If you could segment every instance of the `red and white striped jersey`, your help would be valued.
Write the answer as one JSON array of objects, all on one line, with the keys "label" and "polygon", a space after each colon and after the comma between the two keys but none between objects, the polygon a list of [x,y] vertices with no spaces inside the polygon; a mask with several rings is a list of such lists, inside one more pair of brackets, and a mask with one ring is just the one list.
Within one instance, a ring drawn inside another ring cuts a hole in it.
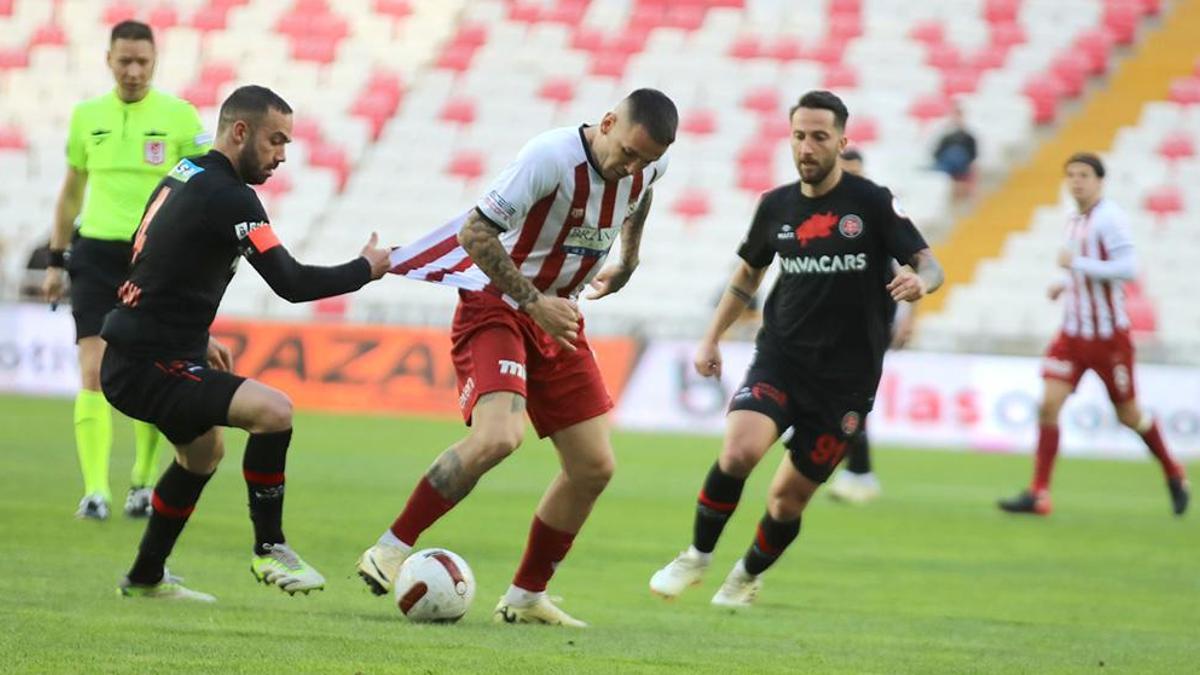
[{"label": "red and white striped jersey", "polygon": [[1125,304],[1124,283],[1136,276],[1136,262],[1133,243],[1126,215],[1117,205],[1107,199],[1102,199],[1087,212],[1076,212],[1071,216],[1067,229],[1067,248],[1075,257],[1070,269],[1064,300],[1064,320],[1062,330],[1067,335],[1086,339],[1109,338],[1118,332],[1128,330],[1130,323]]},{"label": "red and white striped jersey", "polygon": [[[525,277],[544,293],[573,298],[594,277],[614,242],[626,217],[633,212],[648,187],[663,176],[668,162],[665,156],[645,167],[643,171],[616,181],[606,181],[600,174],[581,127],[556,128],[532,138],[497,177],[474,208],[502,230],[499,239]],[[499,293],[485,273],[477,267],[457,241],[457,234],[471,211],[466,212],[408,245],[391,252],[392,272],[416,279],[472,290],[489,290]],[[516,303],[506,295],[502,297],[514,307]]]}]

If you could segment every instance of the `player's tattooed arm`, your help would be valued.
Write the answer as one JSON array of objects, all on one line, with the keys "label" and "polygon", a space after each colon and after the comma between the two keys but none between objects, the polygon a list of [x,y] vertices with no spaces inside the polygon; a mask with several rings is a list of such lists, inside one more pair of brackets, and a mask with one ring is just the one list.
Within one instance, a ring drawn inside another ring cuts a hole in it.
[{"label": "player's tattooed arm", "polygon": [[941,286],[944,280],[943,270],[928,247],[915,253],[909,261],[908,266],[900,268],[892,280],[886,287],[894,301],[914,302],[935,291]]},{"label": "player's tattooed arm", "polygon": [[925,287],[924,294],[929,294],[937,290],[944,283],[944,270],[933,254],[932,249],[926,248],[915,253],[910,264],[920,278],[924,281]]},{"label": "player's tattooed arm", "polygon": [[753,294],[735,285],[731,285],[727,287],[728,293],[732,295],[744,304],[749,305],[753,300]]},{"label": "player's tattooed arm", "polygon": [[650,210],[653,199],[653,188],[648,188],[633,213],[625,219],[621,232],[621,264],[632,271],[639,263],[640,244],[644,226]]},{"label": "player's tattooed arm", "polygon": [[483,271],[500,290],[511,297],[523,308],[539,299],[542,295],[529,279],[522,275],[509,254],[499,240],[499,232],[496,226],[477,212],[473,210],[458,234],[458,240],[476,265]]}]

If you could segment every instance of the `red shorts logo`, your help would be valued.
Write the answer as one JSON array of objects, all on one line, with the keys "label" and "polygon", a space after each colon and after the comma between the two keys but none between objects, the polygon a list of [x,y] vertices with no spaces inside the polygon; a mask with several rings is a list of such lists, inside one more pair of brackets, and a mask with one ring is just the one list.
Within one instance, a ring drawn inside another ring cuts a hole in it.
[{"label": "red shorts logo", "polygon": [[787,398],[785,394],[777,388],[769,384],[760,382],[755,384],[751,387],[751,392],[754,398],[761,400],[767,398],[771,400],[781,407],[785,407],[787,403]]}]

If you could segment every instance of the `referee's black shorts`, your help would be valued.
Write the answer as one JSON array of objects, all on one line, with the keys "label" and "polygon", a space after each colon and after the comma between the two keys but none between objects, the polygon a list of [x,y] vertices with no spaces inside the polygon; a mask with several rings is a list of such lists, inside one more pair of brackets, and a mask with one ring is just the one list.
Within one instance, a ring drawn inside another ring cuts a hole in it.
[{"label": "referee's black shorts", "polygon": [[871,403],[864,395],[837,391],[823,385],[815,378],[807,378],[796,373],[796,367],[777,354],[759,347],[742,383],[729,404],[729,411],[744,410],[757,412],[772,418],[781,434],[790,427],[794,432],[785,442],[791,461],[801,475],[817,483],[823,483],[828,479],[845,453],[848,439],[862,432],[863,423]]},{"label": "referee's black shorts", "polygon": [[132,253],[132,244],[126,241],[110,241],[83,237],[79,237],[73,242],[67,269],[71,279],[70,294],[72,313],[76,328],[76,340],[99,335],[104,317],[117,303],[117,289],[128,277]]},{"label": "referee's black shorts", "polygon": [[177,445],[187,444],[216,426],[228,426],[228,414],[233,395],[246,379],[228,372],[208,368],[203,356],[180,359],[156,359],[131,356],[110,344],[105,351],[101,366],[101,385],[104,395],[113,406],[127,416],[154,424],[168,440]]}]

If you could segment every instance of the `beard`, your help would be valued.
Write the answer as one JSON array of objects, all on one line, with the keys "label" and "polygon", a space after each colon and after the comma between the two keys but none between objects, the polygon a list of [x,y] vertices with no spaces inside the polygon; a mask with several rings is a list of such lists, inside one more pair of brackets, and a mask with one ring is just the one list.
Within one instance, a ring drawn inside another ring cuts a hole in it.
[{"label": "beard", "polygon": [[835,159],[827,163],[822,163],[818,162],[816,166],[810,169],[813,173],[806,176],[803,166],[799,165],[797,167],[802,182],[807,184],[814,185],[818,184],[825,180],[833,169],[837,160]]},{"label": "beard", "polygon": [[242,149],[237,158],[238,172],[246,183],[250,185],[261,185],[268,179],[267,171],[263,169],[261,160],[258,156],[252,138]]}]

